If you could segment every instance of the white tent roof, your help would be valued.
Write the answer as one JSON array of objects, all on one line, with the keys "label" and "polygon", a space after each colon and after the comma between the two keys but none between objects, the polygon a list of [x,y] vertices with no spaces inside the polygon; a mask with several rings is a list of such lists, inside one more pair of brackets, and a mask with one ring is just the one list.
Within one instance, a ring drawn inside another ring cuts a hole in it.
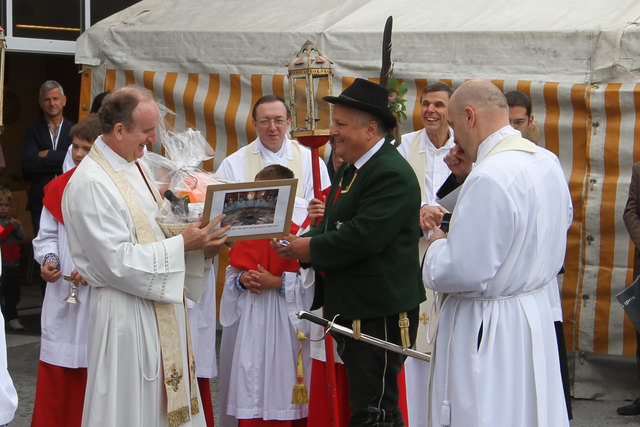
[{"label": "white tent roof", "polygon": [[94,66],[105,65],[120,69],[155,70],[198,73],[286,74],[284,66],[307,39],[314,41],[317,47],[336,63],[336,74],[344,76],[376,76],[380,66],[382,30],[387,16],[394,16],[392,56],[395,64],[395,75],[404,78],[416,78],[426,75],[440,75],[455,79],[477,77],[494,79],[513,78],[540,81],[572,82],[633,81],[640,77],[640,3],[636,0],[618,0],[615,5],[609,0],[538,0],[534,2],[446,0],[434,0],[428,3],[420,0],[338,0],[308,1],[272,0],[265,2],[238,0],[145,0],[92,26],[77,40],[76,63]]}]

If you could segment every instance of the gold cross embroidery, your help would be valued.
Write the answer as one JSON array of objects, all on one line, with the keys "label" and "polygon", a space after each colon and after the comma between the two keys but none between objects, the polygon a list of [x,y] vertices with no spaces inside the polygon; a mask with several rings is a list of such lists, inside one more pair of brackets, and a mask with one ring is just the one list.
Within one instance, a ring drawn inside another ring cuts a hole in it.
[{"label": "gold cross embroidery", "polygon": [[171,369],[169,377],[165,380],[166,384],[172,387],[174,392],[178,391],[179,384],[181,383],[183,377],[181,373],[174,367]]},{"label": "gold cross embroidery", "polygon": [[429,320],[429,317],[424,311],[419,318],[419,319],[423,325],[427,325]]}]

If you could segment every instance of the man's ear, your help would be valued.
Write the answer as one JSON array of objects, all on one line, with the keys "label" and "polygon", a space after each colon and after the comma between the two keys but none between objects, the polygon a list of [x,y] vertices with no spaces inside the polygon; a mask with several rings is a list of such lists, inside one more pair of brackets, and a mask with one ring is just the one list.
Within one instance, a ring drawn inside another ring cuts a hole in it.
[{"label": "man's ear", "polygon": [[466,107],[464,110],[464,119],[466,123],[468,126],[472,126],[475,124],[476,118],[476,114],[474,110],[470,107]]},{"label": "man's ear", "polygon": [[370,120],[367,124],[366,129],[367,133],[372,135],[375,136],[377,135],[378,131],[378,123],[374,120]]},{"label": "man's ear", "polygon": [[125,129],[125,127],[123,123],[116,123],[113,128],[112,134],[119,140],[121,140]]}]

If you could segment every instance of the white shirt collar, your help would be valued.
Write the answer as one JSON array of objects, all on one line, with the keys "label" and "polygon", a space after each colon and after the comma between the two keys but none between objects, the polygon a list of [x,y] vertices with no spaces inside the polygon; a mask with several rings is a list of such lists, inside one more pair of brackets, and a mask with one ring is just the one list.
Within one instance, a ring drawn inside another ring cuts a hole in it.
[{"label": "white shirt collar", "polygon": [[105,143],[101,135],[96,139],[95,143],[102,152],[113,168],[116,172],[121,170],[125,168],[129,163],[135,163],[133,162],[129,162],[114,151]]},{"label": "white shirt collar", "polygon": [[374,146],[358,159],[353,165],[357,168],[355,169],[360,169],[382,146],[385,140],[384,136],[383,138],[378,141]]},{"label": "white shirt collar", "polygon": [[419,152],[425,152],[428,148],[432,148],[437,151],[438,150],[444,150],[448,151],[455,145],[454,138],[453,129],[449,126],[449,135],[450,135],[448,139],[442,147],[436,148],[428,135],[427,131],[423,127],[423,134],[420,143]]},{"label": "white shirt collar", "polygon": [[271,157],[286,158],[292,161],[293,155],[290,139],[285,135],[284,143],[279,151],[274,152],[265,147],[261,142],[259,137],[256,138],[256,143],[254,149],[254,153],[260,152],[263,157]]},{"label": "white shirt collar", "polygon": [[507,125],[488,136],[484,141],[479,144],[476,159],[476,163],[480,161],[484,157],[501,141],[508,137],[517,134],[521,133],[509,125]]}]

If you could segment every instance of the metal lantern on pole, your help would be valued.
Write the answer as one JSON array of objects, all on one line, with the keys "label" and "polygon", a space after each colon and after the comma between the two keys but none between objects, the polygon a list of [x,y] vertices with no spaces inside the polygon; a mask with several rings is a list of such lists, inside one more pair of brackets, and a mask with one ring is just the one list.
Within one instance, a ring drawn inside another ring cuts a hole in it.
[{"label": "metal lantern on pole", "polygon": [[318,148],[327,143],[331,122],[331,105],[323,100],[323,96],[332,96],[333,79],[332,61],[321,53],[311,41],[306,41],[294,59],[287,64],[288,70],[290,108],[292,117],[291,136],[312,150],[314,187],[314,194],[318,199],[321,193],[318,160]]},{"label": "metal lantern on pole", "polygon": [[[292,119],[291,130],[291,136],[296,139],[303,145],[311,148],[314,197],[321,200],[321,185],[318,148],[324,145],[329,140],[332,112],[332,106],[321,98],[332,95],[333,83],[332,61],[323,55],[311,41],[306,41],[294,59],[288,63],[289,96]],[[330,409],[329,418],[331,427],[339,427],[340,420],[338,402],[333,340],[330,336],[325,341],[326,369]]]}]

